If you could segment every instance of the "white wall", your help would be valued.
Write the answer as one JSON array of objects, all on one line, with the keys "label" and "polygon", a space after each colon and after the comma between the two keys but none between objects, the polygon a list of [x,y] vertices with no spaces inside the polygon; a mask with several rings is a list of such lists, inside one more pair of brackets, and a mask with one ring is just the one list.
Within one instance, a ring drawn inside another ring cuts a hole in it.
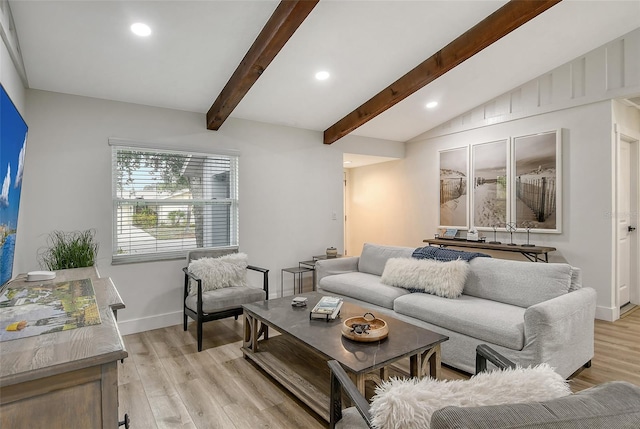
[{"label": "white wall", "polygon": [[6,91],[20,113],[24,116],[25,106],[25,89],[17,71],[10,56],[4,41],[0,38],[0,82]]},{"label": "white wall", "polygon": [[0,5],[0,46],[0,82],[3,86],[20,113],[24,116],[25,100],[25,89],[26,81],[22,80],[19,70],[23,70],[22,60],[18,48],[17,36],[12,24],[12,19],[9,4],[5,2]]},{"label": "white wall", "polygon": [[[20,272],[38,269],[37,252],[45,243],[47,234],[55,229],[67,231],[95,228],[100,247],[97,265],[101,275],[112,277],[128,308],[118,313],[122,332],[127,333],[181,323],[182,260],[111,266],[112,201],[111,196],[111,149],[107,144],[109,136],[156,143],[164,148],[210,151],[217,148],[240,150],[240,248],[249,255],[251,263],[270,269],[271,297],[280,290],[280,269],[293,266],[332,245],[341,248],[343,232],[342,213],[342,151],[322,143],[322,133],[240,120],[229,119],[218,132],[206,131],[204,114],[199,114],[33,90],[27,90],[27,118],[30,128],[25,164],[21,213],[22,221],[17,250],[17,267]],[[284,279],[291,290],[291,276]],[[337,212],[337,220],[332,220],[332,212]]]}]

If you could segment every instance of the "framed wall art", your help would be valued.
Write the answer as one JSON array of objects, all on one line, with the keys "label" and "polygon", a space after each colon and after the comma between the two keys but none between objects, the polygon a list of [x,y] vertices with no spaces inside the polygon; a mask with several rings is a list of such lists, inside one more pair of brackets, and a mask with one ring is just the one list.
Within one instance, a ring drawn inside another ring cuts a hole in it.
[{"label": "framed wall art", "polygon": [[0,287],[12,279],[15,247],[18,230],[18,216],[20,204],[28,126],[24,120],[2,85],[0,84],[0,207]]},{"label": "framed wall art", "polygon": [[509,149],[509,143],[508,139],[491,142],[471,145],[472,181],[471,199],[472,203],[471,227],[483,230],[498,228],[504,228],[509,218],[509,208],[510,200],[509,196],[510,186],[508,173]]},{"label": "framed wall art", "polygon": [[529,229],[533,232],[543,232],[560,233],[562,224],[561,211],[561,191],[562,187],[561,174],[561,129],[537,134],[518,137],[513,138],[512,150],[513,162],[512,201],[513,213],[512,220],[518,228]]},{"label": "framed wall art", "polygon": [[468,147],[463,147],[454,149],[439,151],[439,158],[440,204],[440,227],[455,227],[459,229],[466,229],[468,224]]}]

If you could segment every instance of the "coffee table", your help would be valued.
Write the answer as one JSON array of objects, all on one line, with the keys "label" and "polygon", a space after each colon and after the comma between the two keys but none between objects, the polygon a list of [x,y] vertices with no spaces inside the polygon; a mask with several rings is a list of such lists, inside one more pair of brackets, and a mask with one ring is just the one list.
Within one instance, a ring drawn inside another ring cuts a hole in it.
[{"label": "coffee table", "polygon": [[[389,325],[389,336],[381,341],[366,343],[349,340],[341,335],[342,320],[355,316],[361,316],[373,310],[345,301],[342,307],[340,317],[333,321],[309,320],[309,312],[323,295],[315,292],[296,295],[308,297],[308,307],[291,307],[291,297],[244,304],[244,338],[242,350],[245,357],[251,360],[324,419],[329,421],[329,385],[330,379],[327,361],[334,358],[352,375],[359,390],[365,394],[365,381],[387,379],[389,365],[409,356],[409,376],[421,377],[427,373],[432,377],[439,378],[441,363],[440,344],[449,338],[386,315],[378,315]],[[269,328],[276,329],[281,335],[269,337]]]}]

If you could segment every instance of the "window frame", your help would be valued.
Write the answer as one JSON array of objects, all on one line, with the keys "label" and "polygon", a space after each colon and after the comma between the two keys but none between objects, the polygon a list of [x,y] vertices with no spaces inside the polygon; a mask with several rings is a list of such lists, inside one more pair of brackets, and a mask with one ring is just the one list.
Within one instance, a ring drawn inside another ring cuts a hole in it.
[{"label": "window frame", "polygon": [[[189,150],[180,150],[160,148],[145,144],[139,145],[129,141],[117,139],[109,139],[109,144],[112,148],[111,166],[112,180],[112,234],[111,265],[167,260],[184,259],[188,251],[205,248],[237,248],[239,241],[239,154],[235,151],[221,151],[217,153],[206,153]],[[198,204],[211,207],[222,206],[229,206],[229,223],[227,227],[228,244],[222,246],[210,245],[213,241],[213,229],[204,237],[205,241],[201,247],[197,245],[168,251],[158,251],[142,253],[118,253],[119,246],[118,235],[118,225],[121,220],[118,208],[124,203],[140,203],[137,198],[124,198],[118,195],[118,154],[122,151],[133,151],[160,154],[172,154],[191,157],[216,158],[229,160],[229,194],[227,198],[216,198],[180,199],[171,201],[160,199],[144,199],[144,205],[162,204],[163,206],[178,205],[189,205],[191,209]]]}]

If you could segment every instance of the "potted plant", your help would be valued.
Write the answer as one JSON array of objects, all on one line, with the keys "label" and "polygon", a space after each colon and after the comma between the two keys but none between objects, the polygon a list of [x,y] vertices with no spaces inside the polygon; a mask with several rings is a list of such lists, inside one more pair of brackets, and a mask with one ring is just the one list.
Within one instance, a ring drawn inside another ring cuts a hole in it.
[{"label": "potted plant", "polygon": [[41,264],[51,271],[74,268],[87,267],[95,265],[98,249],[98,245],[95,241],[95,230],[89,229],[90,230],[68,232],[58,231],[57,230],[50,233],[47,239],[48,246],[40,255]]}]

